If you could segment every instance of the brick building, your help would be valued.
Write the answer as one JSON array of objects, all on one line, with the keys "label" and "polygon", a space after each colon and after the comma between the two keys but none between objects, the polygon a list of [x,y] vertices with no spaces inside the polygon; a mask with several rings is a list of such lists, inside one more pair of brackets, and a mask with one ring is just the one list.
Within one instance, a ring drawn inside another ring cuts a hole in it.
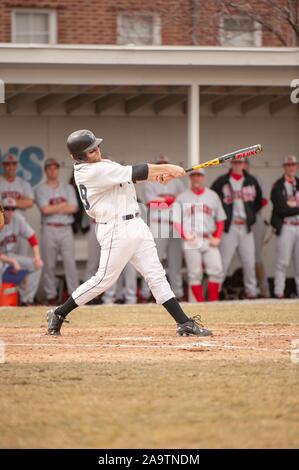
[{"label": "brick building", "polygon": [[[0,5],[0,42],[67,44],[125,44],[148,45],[152,44],[171,45],[232,46],[296,46],[296,38],[288,20],[278,8],[287,5],[290,17],[298,27],[299,2],[295,0],[288,2],[284,0],[254,0],[244,4],[244,0],[233,2],[225,0],[135,0],[59,0],[1,0]],[[229,6],[230,2],[240,6],[233,9]]]}]

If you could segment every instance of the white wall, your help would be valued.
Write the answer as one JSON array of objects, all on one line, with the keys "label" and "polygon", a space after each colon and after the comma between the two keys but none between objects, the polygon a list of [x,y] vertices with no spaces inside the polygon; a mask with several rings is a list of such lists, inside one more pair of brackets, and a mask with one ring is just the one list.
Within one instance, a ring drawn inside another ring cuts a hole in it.
[{"label": "white wall", "polygon": [[[20,154],[24,149],[34,145],[42,149],[45,157],[55,157],[63,164],[61,172],[63,180],[69,179],[72,169],[72,164],[65,147],[65,141],[68,134],[77,128],[90,128],[103,138],[103,152],[120,162],[131,163],[151,161],[161,152],[170,156],[173,162],[187,164],[187,120],[178,107],[174,108],[157,117],[148,109],[140,110],[137,115],[126,117],[120,109],[112,110],[101,116],[90,115],[90,109],[82,109],[81,114],[67,116],[53,112],[47,116],[37,116],[30,110],[21,112],[16,115],[0,116],[0,151],[3,156],[12,146]],[[252,173],[256,173],[264,180],[267,196],[272,184],[281,174],[281,160],[284,154],[292,152],[299,155],[298,116],[291,108],[275,117],[270,117],[264,108],[244,118],[235,108],[215,117],[207,109],[202,112],[200,135],[202,161],[231,150],[259,143],[263,144],[264,152],[253,160]],[[273,274],[275,247],[275,236],[265,248],[268,274]],[[209,184],[226,169],[222,168],[212,168],[207,171],[207,180]],[[37,230],[39,224],[39,217],[37,209],[32,209],[28,218]],[[31,155],[32,162],[40,166],[42,163],[37,156]],[[31,179],[31,171],[24,171],[25,178]],[[269,219],[270,207],[264,212]]]}]

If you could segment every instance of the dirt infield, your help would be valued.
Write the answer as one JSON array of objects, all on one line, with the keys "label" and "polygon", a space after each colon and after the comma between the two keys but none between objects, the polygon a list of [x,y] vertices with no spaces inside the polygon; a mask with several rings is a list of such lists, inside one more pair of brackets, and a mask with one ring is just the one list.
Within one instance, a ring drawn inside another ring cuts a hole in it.
[{"label": "dirt infield", "polygon": [[98,447],[102,448],[125,447],[299,447],[299,401],[298,397],[299,365],[291,361],[294,345],[291,340],[299,339],[299,301],[265,302],[249,302],[200,305],[185,305],[189,314],[201,313],[205,324],[215,332],[212,338],[179,338],[175,336],[175,326],[162,308],[155,305],[99,307],[85,307],[77,310],[70,317],[71,323],[63,327],[63,335],[60,339],[45,335],[45,309],[0,309],[0,339],[6,343],[6,362],[0,365],[0,447]]}]

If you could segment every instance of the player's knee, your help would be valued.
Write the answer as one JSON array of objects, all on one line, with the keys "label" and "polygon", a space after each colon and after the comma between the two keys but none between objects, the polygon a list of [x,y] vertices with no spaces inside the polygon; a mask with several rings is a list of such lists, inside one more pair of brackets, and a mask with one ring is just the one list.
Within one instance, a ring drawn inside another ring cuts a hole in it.
[{"label": "player's knee", "polygon": [[276,264],[276,271],[286,272],[286,271],[288,267],[289,263],[286,263],[288,262],[278,260]]},{"label": "player's knee", "polygon": [[196,285],[201,284],[202,280],[202,274],[199,270],[198,272],[189,272],[188,275],[188,279],[189,285]]},{"label": "player's knee", "polygon": [[225,277],[224,272],[221,265],[217,266],[215,266],[214,269],[212,269],[207,272],[209,279],[211,282],[222,283]]}]

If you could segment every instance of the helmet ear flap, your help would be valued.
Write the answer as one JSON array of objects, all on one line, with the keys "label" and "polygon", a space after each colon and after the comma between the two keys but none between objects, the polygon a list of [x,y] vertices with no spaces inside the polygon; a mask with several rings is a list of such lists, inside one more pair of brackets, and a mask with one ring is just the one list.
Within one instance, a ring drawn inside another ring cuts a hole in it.
[{"label": "helmet ear flap", "polygon": [[88,159],[86,155],[82,154],[81,155],[77,155],[73,156],[72,154],[72,158],[79,163],[83,163],[87,161]]}]

